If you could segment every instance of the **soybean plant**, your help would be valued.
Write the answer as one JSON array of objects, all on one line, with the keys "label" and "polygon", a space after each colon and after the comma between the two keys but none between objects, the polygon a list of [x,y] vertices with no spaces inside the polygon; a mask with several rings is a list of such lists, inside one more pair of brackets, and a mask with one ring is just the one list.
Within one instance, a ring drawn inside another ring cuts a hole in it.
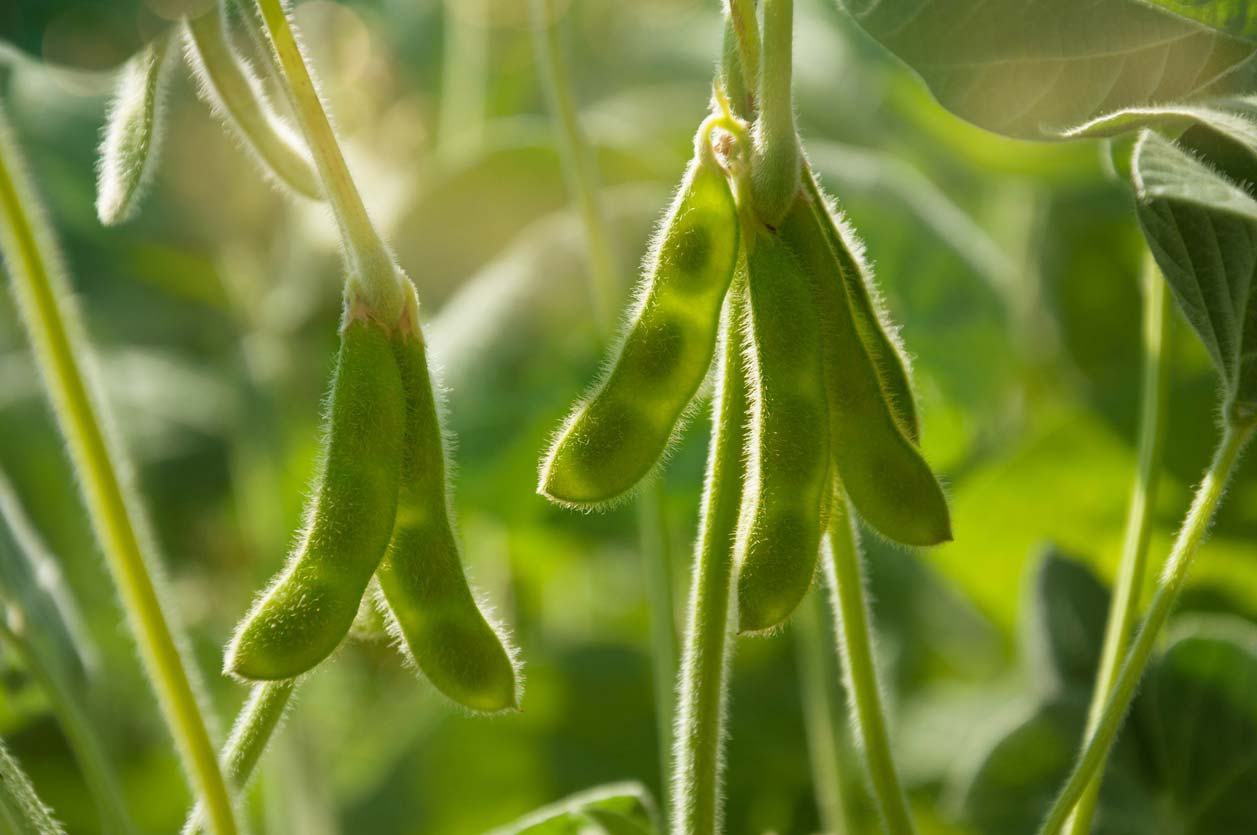
[{"label": "soybean plant", "polygon": [[[944,494],[917,448],[918,429],[906,365],[869,287],[870,276],[849,231],[835,219],[805,161],[794,124],[791,85],[793,8],[790,0],[769,0],[763,7],[764,42],[753,3],[731,2],[723,75],[718,79],[712,112],[696,132],[694,157],[660,229],[625,329],[594,395],[574,408],[542,462],[540,492],[563,505],[595,509],[629,491],[658,466],[710,367],[717,332],[721,333],[711,444],[680,681],[673,777],[672,830],[680,835],[720,832],[724,701],[734,632],[768,633],[784,625],[812,585],[824,536],[834,537],[844,559],[826,560],[843,629],[840,637],[877,805],[890,832],[910,832],[911,823],[889,753],[872,655],[851,508],[880,533],[906,545],[933,545],[951,538]],[[697,294],[681,309],[682,287]]]}]

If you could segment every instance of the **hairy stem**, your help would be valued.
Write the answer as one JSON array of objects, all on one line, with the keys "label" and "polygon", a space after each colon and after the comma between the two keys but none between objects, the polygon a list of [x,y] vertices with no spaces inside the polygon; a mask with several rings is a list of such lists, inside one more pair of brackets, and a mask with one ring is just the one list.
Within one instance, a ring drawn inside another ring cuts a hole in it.
[{"label": "hairy stem", "polygon": [[137,641],[144,665],[193,787],[205,798],[211,823],[217,835],[234,835],[236,828],[232,804],[187,668],[169,624],[141,544],[134,501],[119,475],[120,456],[101,419],[103,412],[82,369],[86,342],[53,246],[51,232],[45,225],[32,189],[26,184],[16,145],[0,117],[0,243],[17,297],[20,313],[78,477],[94,528]]},{"label": "hairy stem", "polygon": [[[248,699],[238,715],[223,751],[222,758],[227,770],[227,776],[234,788],[241,793],[249,785],[257,765],[282,721],[300,678],[255,684]],[[205,811],[203,805],[198,802],[191,811],[181,831],[181,835],[196,835],[205,829]]]},{"label": "hairy stem", "polygon": [[1238,458],[1257,427],[1257,422],[1237,426],[1226,425],[1213,460],[1197,490],[1192,506],[1178,535],[1143,623],[1126,655],[1095,728],[1086,741],[1074,769],[1049,812],[1040,830],[1040,835],[1056,835],[1061,832],[1083,792],[1100,771],[1116,738],[1149,660],[1160,632],[1176,604],[1189,572],[1194,557],[1205,536]]},{"label": "hairy stem", "polygon": [[[728,26],[724,62],[727,69],[726,82],[736,106],[734,111],[743,118],[751,118],[757,105],[757,97],[759,82],[761,44],[754,0],[726,0],[726,15]],[[739,84],[745,95],[734,96],[734,83]],[[736,74],[741,77],[736,81],[732,76]],[[742,107],[747,107],[746,112],[742,112]],[[736,53],[736,64],[732,59]],[[731,40],[733,49],[729,49]]]},{"label": "hairy stem", "polygon": [[282,0],[255,0],[280,70],[281,81],[290,98],[342,234],[351,270],[347,289],[356,290],[378,317],[390,324],[397,321],[403,313],[407,298],[406,279],[396,267],[392,255],[374,227],[348,167],[286,13]]},{"label": "hairy stem", "polygon": [[838,733],[842,721],[835,716],[836,690],[831,668],[832,662],[831,647],[826,636],[824,598],[819,592],[810,594],[794,617],[792,627],[796,642],[804,720],[814,789],[822,828],[829,835],[845,835],[855,831],[847,819],[847,803],[844,797]]},{"label": "hairy stem", "polygon": [[722,763],[728,678],[733,637],[732,596],[733,551],[743,487],[742,459],[746,429],[747,397],[739,337],[745,302],[745,283],[737,277],[725,305],[716,394],[712,409],[713,428],[701,514],[700,532],[693,568],[681,674],[672,784],[673,796],[671,832],[675,835],[714,835],[724,830],[721,821]]},{"label": "hairy stem", "polygon": [[752,181],[756,213],[767,226],[774,229],[787,213],[795,198],[799,185],[801,155],[795,126],[792,91],[793,0],[765,0],[763,54],[759,75],[757,103],[759,112],[755,122],[755,151],[752,170]]},{"label": "hairy stem", "polygon": [[[1151,532],[1151,509],[1155,503],[1163,445],[1163,427],[1167,401],[1168,335],[1173,319],[1167,314],[1169,290],[1150,255],[1145,258],[1143,321],[1144,351],[1141,387],[1137,473],[1130,504],[1121,558],[1110,608],[1100,664],[1090,706],[1086,735],[1094,735],[1117,676],[1139,613],[1139,598],[1145,574],[1146,558]],[[1070,835],[1089,835],[1103,777],[1101,768],[1084,791],[1068,827]]]},{"label": "hairy stem", "polygon": [[[567,62],[558,39],[555,0],[531,0],[537,63],[547,100],[556,122],[559,155],[569,190],[575,199],[587,242],[591,292],[596,316],[605,340],[610,340],[616,318],[612,304],[618,286],[616,261],[609,227],[601,200],[596,159],[582,128],[571,87]],[[637,519],[651,616],[652,671],[655,687],[657,726],[662,773],[667,774],[667,752],[671,750],[673,705],[672,688],[677,668],[677,646],[672,575],[663,494],[657,482],[650,478],[639,490]]]},{"label": "hairy stem", "polygon": [[837,622],[837,637],[856,728],[863,753],[873,797],[887,835],[911,835],[914,831],[911,814],[892,758],[887,727],[875,665],[861,562],[859,538],[855,521],[844,496],[837,495],[830,521],[828,554],[823,555],[825,577],[830,589]]}]

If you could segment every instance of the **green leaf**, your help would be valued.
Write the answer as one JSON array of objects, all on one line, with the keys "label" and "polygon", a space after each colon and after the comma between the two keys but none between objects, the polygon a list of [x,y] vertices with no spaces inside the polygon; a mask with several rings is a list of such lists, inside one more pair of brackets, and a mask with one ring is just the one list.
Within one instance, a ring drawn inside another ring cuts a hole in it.
[{"label": "green leaf", "polygon": [[86,634],[81,615],[65,584],[58,564],[44,546],[22,510],[4,474],[0,471],[0,615],[4,621],[0,634],[26,643],[67,682],[81,682],[94,663],[94,651]]},{"label": "green leaf", "polygon": [[0,742],[0,829],[11,835],[64,835],[64,829],[54,819],[51,811],[38,797],[29,779],[9,753],[4,745]]},{"label": "green leaf", "polygon": [[1025,621],[1026,654],[1030,660],[1036,684],[1046,684],[1049,692],[1073,688],[1090,689],[1098,667],[1107,619],[1110,595],[1091,569],[1079,562],[1065,557],[1055,547],[1049,547],[1041,557],[1035,574]]},{"label": "green leaf", "polygon": [[1257,152],[1257,96],[1233,96],[1198,104],[1188,103],[1125,108],[1099,117],[1062,133],[1063,138],[1080,138],[1113,137],[1144,127],[1155,127],[1180,131],[1195,125],[1204,125]]},{"label": "green leaf", "polygon": [[846,7],[865,30],[919,74],[942,105],[979,126],[1009,136],[1032,139],[1058,139],[1062,130],[1117,110],[1168,102],[1182,102],[1250,90],[1255,72],[1254,45],[1136,0],[845,0]]},{"label": "green leaf", "polygon": [[1161,7],[1184,17],[1198,22],[1218,31],[1252,40],[1257,38],[1257,3],[1251,3],[1247,0],[1173,0],[1144,0],[1148,3]]},{"label": "green leaf", "polygon": [[586,835],[647,835],[661,831],[655,804],[644,786],[634,781],[605,785],[576,794],[554,804],[541,808],[511,824],[494,831],[490,835]]},{"label": "green leaf", "polygon": [[[1257,202],[1245,188],[1180,146],[1148,131],[1137,144],[1132,164],[1132,177],[1139,200],[1138,217],[1149,246],[1179,305],[1206,348],[1223,382],[1228,414],[1234,419],[1257,408],[1257,317],[1250,315],[1253,272],[1257,267]],[[1223,159],[1220,151],[1210,155],[1213,162],[1224,162],[1244,180],[1244,169],[1257,169],[1257,159],[1250,157],[1241,169],[1243,160]],[[1209,133],[1194,128],[1184,135],[1185,142],[1209,142]]]},{"label": "green leaf", "polygon": [[1172,830],[1190,835],[1226,835],[1257,830],[1257,718],[1257,626],[1236,616],[1218,616],[1178,621],[1174,638],[1145,684],[1136,707],[1136,717],[1157,770],[1157,783],[1175,801],[1167,818],[1180,827]]}]

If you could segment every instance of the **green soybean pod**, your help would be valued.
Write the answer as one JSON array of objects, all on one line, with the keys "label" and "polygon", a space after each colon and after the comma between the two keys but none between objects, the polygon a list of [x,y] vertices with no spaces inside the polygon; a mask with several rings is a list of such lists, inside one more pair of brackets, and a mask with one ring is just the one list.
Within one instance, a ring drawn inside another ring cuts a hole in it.
[{"label": "green soybean pod", "polygon": [[914,395],[905,357],[870,287],[873,273],[863,257],[861,244],[846,224],[837,218],[839,214],[822,192],[813,172],[805,166],[803,177],[804,191],[814,206],[821,229],[838,263],[838,273],[846,290],[855,324],[868,352],[893,412],[905,434],[915,443],[919,443],[920,430]]},{"label": "green soybean pod", "polygon": [[244,146],[253,152],[265,172],[300,195],[316,200],[322,200],[322,188],[313,164],[302,144],[271,109],[262,85],[242,56],[234,49],[229,40],[223,3],[219,0],[219,12],[212,11],[184,22],[185,51],[188,62],[198,79],[201,95],[237,136]]},{"label": "green soybean pod", "polygon": [[513,658],[502,636],[486,618],[469,588],[451,519],[443,437],[422,335],[417,326],[400,329],[393,342],[406,396],[407,411],[401,485],[392,540],[377,575],[393,630],[405,652],[427,679],[446,697],[474,711],[490,713],[513,709],[518,705],[519,678]]},{"label": "green soybean pod", "polygon": [[294,677],[314,667],[334,651],[349,631],[366,588],[386,550],[393,529],[401,468],[404,413],[402,385],[389,330],[371,319],[352,313],[343,329],[326,425],[325,459],[303,539],[288,564],[237,629],[225,659],[225,672],[249,680],[276,680]]},{"label": "green soybean pod", "polygon": [[831,450],[837,478],[862,517],[882,535],[907,545],[932,545],[952,539],[946,495],[897,415],[877,366],[877,350],[871,350],[856,320],[842,262],[825,233],[823,218],[825,206],[803,196],[797,200],[779,231],[811,275],[814,304],[820,318],[823,337],[826,388],[828,393]]},{"label": "green soybean pod", "polygon": [[809,278],[785,242],[775,234],[760,232],[748,253],[749,315],[744,334],[751,407],[747,488],[738,531],[738,620],[740,632],[759,632],[775,628],[789,617],[812,585],[831,491],[829,439],[820,324],[814,309]]},{"label": "green soybean pod", "polygon": [[96,211],[101,223],[108,226],[123,222],[133,216],[155,168],[160,146],[165,79],[167,75],[169,34],[165,33],[152,40],[124,64],[118,75],[109,107],[98,160]]},{"label": "green soybean pod", "polygon": [[542,463],[539,492],[558,503],[581,507],[595,506],[624,495],[647,475],[665,453],[689,405],[708,372],[714,354],[721,307],[736,265],[739,245],[738,211],[723,170],[709,154],[698,153],[691,163],[654,244],[629,327],[604,378],[592,397],[578,406],[561,427]]}]

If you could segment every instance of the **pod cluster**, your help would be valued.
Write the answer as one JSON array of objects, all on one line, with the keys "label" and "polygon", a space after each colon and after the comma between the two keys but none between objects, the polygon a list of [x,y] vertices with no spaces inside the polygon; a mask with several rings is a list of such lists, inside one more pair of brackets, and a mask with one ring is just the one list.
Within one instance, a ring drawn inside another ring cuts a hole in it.
[{"label": "pod cluster", "polygon": [[329,657],[349,634],[374,578],[378,580],[379,598],[366,604],[378,606],[403,655],[444,695],[473,711],[495,712],[518,707],[519,673],[505,636],[488,620],[468,585],[450,511],[443,435],[424,343],[412,302],[398,326],[381,323],[358,304],[348,307],[325,423],[323,460],[303,535],[290,559],[239,626],[226,652],[225,671],[244,680],[273,681],[295,678]]},{"label": "pod cluster", "polygon": [[541,464],[539,493],[563,505],[593,510],[625,496],[661,463],[711,368],[725,295],[745,293],[735,337],[740,340],[749,410],[743,496],[735,544],[739,632],[765,632],[784,624],[811,586],[831,504],[847,499],[871,527],[889,539],[912,546],[936,545],[952,537],[945,495],[918,447],[919,429],[907,365],[871,289],[869,271],[804,163],[797,190],[781,222],[769,226],[753,211],[748,166],[754,164],[745,126],[726,112],[709,118],[696,139],[696,153],[659,231],[625,329],[601,380],[562,424]]}]

